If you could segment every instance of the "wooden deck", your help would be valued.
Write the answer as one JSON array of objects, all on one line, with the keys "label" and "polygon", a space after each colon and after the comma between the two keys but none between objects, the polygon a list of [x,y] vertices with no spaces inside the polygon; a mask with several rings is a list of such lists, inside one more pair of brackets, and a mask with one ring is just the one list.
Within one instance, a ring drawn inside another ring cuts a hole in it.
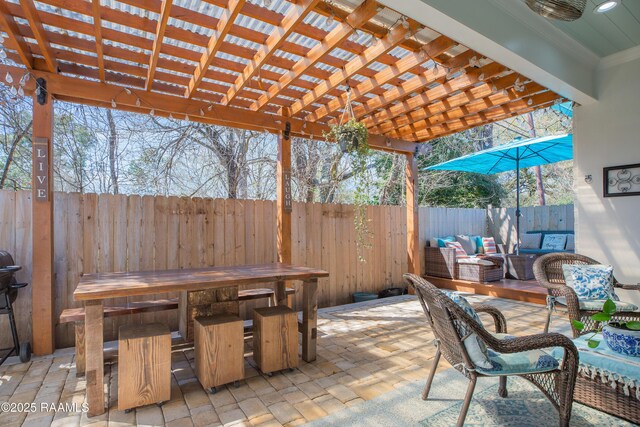
[{"label": "wooden deck", "polygon": [[504,279],[500,281],[487,283],[479,283],[462,280],[455,280],[431,276],[425,276],[426,279],[440,288],[496,297],[545,305],[546,301],[547,292],[545,288],[539,286],[535,280],[527,281]]}]

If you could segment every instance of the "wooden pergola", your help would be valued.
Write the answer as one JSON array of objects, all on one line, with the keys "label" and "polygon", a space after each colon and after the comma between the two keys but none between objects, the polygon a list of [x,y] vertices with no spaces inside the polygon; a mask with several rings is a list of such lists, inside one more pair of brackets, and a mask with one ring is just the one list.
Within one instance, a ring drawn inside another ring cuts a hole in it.
[{"label": "wooden pergola", "polygon": [[372,148],[406,155],[408,259],[411,272],[419,273],[418,219],[415,192],[417,170],[414,156],[419,143],[544,107],[563,100],[561,96],[498,63],[372,0],[251,0],[0,0],[0,35],[4,38],[0,66],[0,77],[18,93],[33,94],[33,346],[36,354],[53,353],[53,249],[52,152],[53,99],[219,125],[278,133],[277,198],[278,260],[291,262],[290,136],[319,139],[339,120],[350,93],[355,117],[368,126]]}]

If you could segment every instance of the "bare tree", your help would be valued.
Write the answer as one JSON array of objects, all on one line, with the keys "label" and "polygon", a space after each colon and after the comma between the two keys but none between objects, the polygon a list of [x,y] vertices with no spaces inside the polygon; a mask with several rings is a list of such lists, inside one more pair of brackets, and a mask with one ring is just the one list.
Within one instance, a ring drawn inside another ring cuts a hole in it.
[{"label": "bare tree", "polygon": [[[538,204],[543,207],[546,203],[545,192],[543,181],[542,170],[541,166],[535,166],[533,168],[536,179],[536,191],[538,199]],[[529,128],[529,135],[532,139],[537,137],[534,119],[532,111],[526,114],[525,118]]]}]

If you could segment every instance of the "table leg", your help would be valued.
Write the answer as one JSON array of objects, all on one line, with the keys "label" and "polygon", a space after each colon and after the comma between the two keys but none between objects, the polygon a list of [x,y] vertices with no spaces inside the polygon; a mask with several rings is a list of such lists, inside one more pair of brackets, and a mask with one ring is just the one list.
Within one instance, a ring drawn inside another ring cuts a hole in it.
[{"label": "table leg", "polygon": [[317,299],[318,295],[317,288],[317,279],[312,279],[307,281],[303,285],[303,309],[302,332],[302,359],[307,362],[315,361],[316,357],[317,323],[317,312],[318,304]]},{"label": "table leg", "polygon": [[103,305],[101,300],[85,302],[85,346],[86,368],[86,386],[87,392],[88,414],[90,417],[99,415],[105,413],[104,380],[103,329]]},{"label": "table leg", "polygon": [[278,281],[276,284],[276,288],[275,290],[277,305],[287,305],[286,286],[286,282],[284,281]]},{"label": "table leg", "polygon": [[84,321],[75,322],[75,334],[76,356],[76,376],[80,377],[85,375],[86,368],[85,345],[85,325]]}]

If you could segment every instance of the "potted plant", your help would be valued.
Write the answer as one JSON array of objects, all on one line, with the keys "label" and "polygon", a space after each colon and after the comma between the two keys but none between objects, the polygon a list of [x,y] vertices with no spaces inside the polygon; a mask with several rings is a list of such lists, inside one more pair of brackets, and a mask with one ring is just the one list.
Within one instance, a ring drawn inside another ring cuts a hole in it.
[{"label": "potted plant", "polygon": [[[592,338],[601,331],[604,340],[610,349],[621,354],[629,356],[640,357],[640,321],[610,321],[616,312],[616,306],[614,301],[608,299],[603,306],[602,311],[592,315],[591,319],[598,322],[598,326],[591,337],[588,339],[587,343],[590,348],[598,348],[600,341]],[[586,327],[583,323],[573,319],[573,327],[579,331],[583,331]]]},{"label": "potted plant", "polygon": [[351,93],[348,89],[347,96],[347,103],[339,123],[330,127],[330,131],[324,134],[326,140],[338,143],[343,153],[347,154],[351,157],[352,173],[355,182],[354,201],[355,208],[354,217],[354,223],[356,230],[356,243],[358,251],[358,257],[361,262],[365,261],[363,250],[371,246],[369,240],[370,232],[366,215],[366,207],[368,203],[368,181],[366,175],[370,150],[368,143],[368,130],[364,123],[357,121],[354,115],[350,98]]}]

